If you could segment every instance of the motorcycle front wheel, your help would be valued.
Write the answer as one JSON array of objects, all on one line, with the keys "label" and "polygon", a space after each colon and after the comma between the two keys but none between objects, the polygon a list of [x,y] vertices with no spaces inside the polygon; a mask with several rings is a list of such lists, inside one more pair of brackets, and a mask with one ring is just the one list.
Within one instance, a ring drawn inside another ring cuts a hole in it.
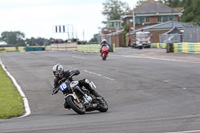
[{"label": "motorcycle front wheel", "polygon": [[71,96],[70,96],[66,98],[66,100],[68,104],[76,113],[81,114],[85,114],[86,110],[82,103],[80,102],[79,102]]},{"label": "motorcycle front wheel", "polygon": [[101,59],[106,60],[107,55],[105,54],[107,53],[103,53],[103,58]]},{"label": "motorcycle front wheel", "polygon": [[108,105],[104,98],[102,98],[101,102],[99,104],[99,109],[97,109],[101,112],[106,112],[108,109]]}]

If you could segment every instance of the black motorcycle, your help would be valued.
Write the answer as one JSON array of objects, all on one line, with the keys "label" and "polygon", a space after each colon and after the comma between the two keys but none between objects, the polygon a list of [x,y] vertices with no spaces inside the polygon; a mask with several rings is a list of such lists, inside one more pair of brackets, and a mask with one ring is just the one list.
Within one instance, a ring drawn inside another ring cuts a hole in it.
[{"label": "black motorcycle", "polygon": [[[97,110],[101,112],[105,112],[108,110],[108,106],[107,103],[103,97],[99,97],[101,98],[95,96],[87,89],[84,86],[82,87],[79,86],[79,82],[78,81],[74,81],[72,77],[73,77],[73,75],[68,79],[64,79],[64,80],[57,89],[58,90],[62,91],[65,97],[65,101],[67,105],[69,105],[76,113],[81,114],[85,114],[86,111],[92,111]],[[94,89],[96,88],[95,84],[92,82],[90,82],[90,86],[94,87],[92,88]]]}]

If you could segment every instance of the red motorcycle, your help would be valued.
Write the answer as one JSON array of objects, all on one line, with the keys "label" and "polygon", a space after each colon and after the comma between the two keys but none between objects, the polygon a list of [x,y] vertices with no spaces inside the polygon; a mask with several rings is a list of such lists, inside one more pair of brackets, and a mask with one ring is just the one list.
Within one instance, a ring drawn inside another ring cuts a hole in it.
[{"label": "red motorcycle", "polygon": [[103,45],[101,49],[101,54],[102,60],[106,60],[106,59],[108,55],[109,50],[109,46],[107,45]]}]

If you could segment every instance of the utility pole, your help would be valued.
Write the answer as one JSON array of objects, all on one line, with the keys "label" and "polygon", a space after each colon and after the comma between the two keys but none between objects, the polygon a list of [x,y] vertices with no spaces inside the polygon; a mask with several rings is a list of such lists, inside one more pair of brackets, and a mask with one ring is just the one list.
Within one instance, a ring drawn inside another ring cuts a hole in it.
[{"label": "utility pole", "polygon": [[[133,21],[132,19],[133,23],[133,31],[135,31],[135,16],[134,7],[133,9]],[[130,28],[131,28],[131,27],[130,26]]]},{"label": "utility pole", "polygon": [[173,11],[172,4],[172,0],[169,0],[171,9],[172,22],[172,29],[173,27],[173,20],[174,22],[173,17]]}]

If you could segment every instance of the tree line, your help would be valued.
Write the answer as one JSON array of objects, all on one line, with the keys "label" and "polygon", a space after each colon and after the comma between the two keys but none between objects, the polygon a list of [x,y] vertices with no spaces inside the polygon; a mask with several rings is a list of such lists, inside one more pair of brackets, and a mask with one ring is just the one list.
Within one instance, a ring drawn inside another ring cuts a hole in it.
[{"label": "tree line", "polygon": [[23,46],[41,46],[48,45],[52,42],[50,41],[55,39],[52,38],[48,39],[40,37],[36,38],[32,37],[30,38],[26,38],[25,40],[25,34],[23,32],[17,31],[6,31],[1,33],[0,41],[2,41],[8,44],[8,46],[14,46],[12,47]]}]

